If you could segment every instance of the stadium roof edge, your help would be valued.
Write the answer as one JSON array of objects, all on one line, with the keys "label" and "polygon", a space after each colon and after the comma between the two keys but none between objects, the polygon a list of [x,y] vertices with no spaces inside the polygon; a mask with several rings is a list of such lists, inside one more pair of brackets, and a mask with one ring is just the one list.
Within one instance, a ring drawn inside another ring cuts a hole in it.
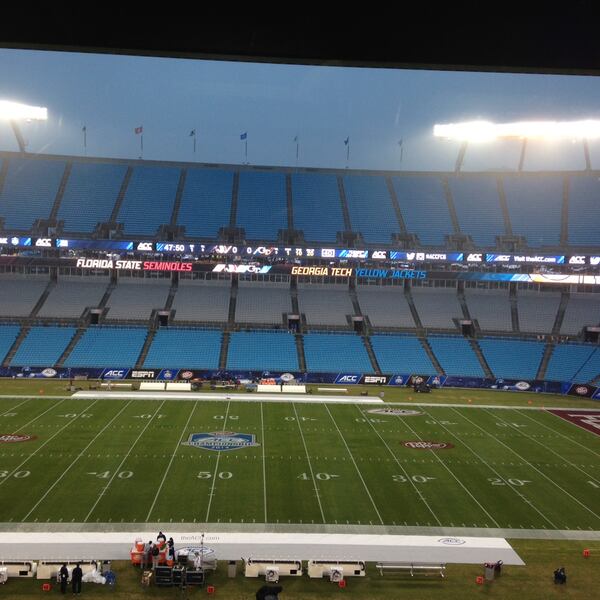
[{"label": "stadium roof edge", "polygon": [[[0,150],[0,158],[26,158],[36,160],[44,160],[89,163],[97,163],[114,164],[130,166],[155,166],[185,168],[217,169],[253,172],[257,171],[278,172],[293,174],[300,173],[312,173],[342,175],[350,174],[355,175],[404,176],[442,177],[455,176],[456,171],[413,171],[358,169],[346,169],[260,165],[245,165],[229,163],[216,163],[169,161],[100,157],[88,157],[73,155],[64,155],[24,153]],[[529,171],[505,170],[495,169],[484,171],[462,171],[458,174],[463,177],[518,175],[526,177],[540,175],[591,175],[600,177],[600,169],[584,170]]]}]

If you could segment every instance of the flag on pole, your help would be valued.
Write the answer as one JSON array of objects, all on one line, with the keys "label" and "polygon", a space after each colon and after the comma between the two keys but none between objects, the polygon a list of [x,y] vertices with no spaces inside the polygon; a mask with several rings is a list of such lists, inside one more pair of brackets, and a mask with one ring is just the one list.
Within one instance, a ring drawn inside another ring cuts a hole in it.
[{"label": "flag on pole", "polygon": [[246,140],[247,138],[247,132],[245,132],[240,135],[240,140]]},{"label": "flag on pole", "polygon": [[134,132],[136,135],[140,135],[140,159],[143,158],[143,126],[139,126],[139,127],[134,128]]},{"label": "flag on pole", "polygon": [[189,135],[190,137],[194,137],[196,134],[196,130],[194,129],[192,130],[191,130]]},{"label": "flag on pole", "polygon": [[136,135],[144,133],[143,132],[143,126],[139,126],[141,127],[136,127],[134,130],[134,132]]},{"label": "flag on pole", "polygon": [[350,140],[349,135],[344,141],[344,143],[347,147],[346,167],[347,169],[349,164],[350,144]]},{"label": "flag on pole", "polygon": [[346,145],[349,145],[349,139],[351,138],[347,137],[344,141],[345,146]]},{"label": "flag on pole", "polygon": [[83,138],[84,150],[84,154],[86,154],[87,144],[87,126],[85,125],[84,124],[82,128]]}]

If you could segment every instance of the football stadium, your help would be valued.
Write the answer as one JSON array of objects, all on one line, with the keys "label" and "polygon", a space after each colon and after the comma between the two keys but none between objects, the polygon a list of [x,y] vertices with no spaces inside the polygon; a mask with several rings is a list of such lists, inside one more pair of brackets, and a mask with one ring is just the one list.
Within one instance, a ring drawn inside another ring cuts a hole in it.
[{"label": "football stadium", "polygon": [[[339,138],[340,165],[299,166],[299,136],[294,137],[295,165],[250,163],[247,131],[239,132],[243,161],[144,159],[144,125],[131,128],[136,157],[94,155],[87,151],[88,125],[77,126],[86,152],[29,151],[23,132],[39,117],[24,109],[24,122],[13,112],[8,117],[18,147],[0,150],[0,423],[0,578],[15,597],[39,597],[42,589],[59,589],[61,565],[83,564],[85,594],[117,596],[122,585],[128,596],[252,598],[260,586],[266,598],[310,598],[325,595],[355,598],[445,598],[493,593],[503,599],[535,589],[530,597],[552,597],[563,589],[559,567],[567,567],[571,597],[592,598],[600,553],[600,170],[593,165],[596,121],[542,134],[529,127],[491,136],[515,147],[515,168],[466,169],[478,135],[490,136],[490,124],[470,123],[467,135],[447,130],[431,144],[451,144],[453,156],[447,169],[364,168],[351,162],[351,137]],[[527,157],[554,136],[566,136],[579,155],[579,166],[545,167]],[[161,548],[155,565],[146,540]],[[87,583],[101,576],[116,588]],[[159,530],[172,542],[155,544]],[[187,139],[196,154],[196,129]],[[399,140],[400,161],[409,142]]]}]

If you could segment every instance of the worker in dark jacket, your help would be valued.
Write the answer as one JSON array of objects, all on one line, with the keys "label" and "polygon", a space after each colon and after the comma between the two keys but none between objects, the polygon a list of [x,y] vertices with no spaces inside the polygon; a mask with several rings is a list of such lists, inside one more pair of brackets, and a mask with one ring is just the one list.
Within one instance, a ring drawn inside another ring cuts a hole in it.
[{"label": "worker in dark jacket", "polygon": [[74,594],[80,594],[82,586],[82,570],[78,562],[76,566],[72,572],[72,588]]},{"label": "worker in dark jacket", "polygon": [[68,570],[66,564],[67,563],[63,563],[59,572],[60,588],[61,593],[65,594],[66,593],[68,578],[69,577]]}]

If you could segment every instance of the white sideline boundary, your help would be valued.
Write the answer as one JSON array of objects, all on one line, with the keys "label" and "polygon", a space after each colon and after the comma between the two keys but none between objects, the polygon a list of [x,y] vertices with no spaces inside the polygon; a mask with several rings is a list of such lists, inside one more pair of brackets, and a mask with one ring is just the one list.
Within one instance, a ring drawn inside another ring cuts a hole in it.
[{"label": "white sideline boundary", "polygon": [[377,397],[359,396],[343,396],[337,397],[309,394],[305,396],[294,394],[279,394],[275,395],[251,393],[246,394],[208,393],[201,392],[197,393],[187,392],[127,392],[115,391],[108,392],[86,391],[80,391],[73,394],[72,398],[91,399],[112,399],[173,400],[203,400],[214,401],[271,402],[318,403],[353,404],[385,404],[383,400]]},{"label": "white sideline boundary", "polygon": [[[504,538],[478,537],[452,537],[448,536],[306,533],[262,533],[206,532],[203,541],[206,546],[213,549],[217,560],[238,560],[244,558],[311,560],[429,562],[467,564],[479,564],[501,560],[506,565],[523,566],[524,562]],[[17,532],[3,533],[3,541],[0,547],[0,560],[31,560],[41,558],[48,560],[59,560],[69,558],[107,560],[128,560],[136,538],[140,538],[145,542],[156,539],[156,531],[133,532]],[[201,546],[203,533],[173,533],[176,548]]]}]

